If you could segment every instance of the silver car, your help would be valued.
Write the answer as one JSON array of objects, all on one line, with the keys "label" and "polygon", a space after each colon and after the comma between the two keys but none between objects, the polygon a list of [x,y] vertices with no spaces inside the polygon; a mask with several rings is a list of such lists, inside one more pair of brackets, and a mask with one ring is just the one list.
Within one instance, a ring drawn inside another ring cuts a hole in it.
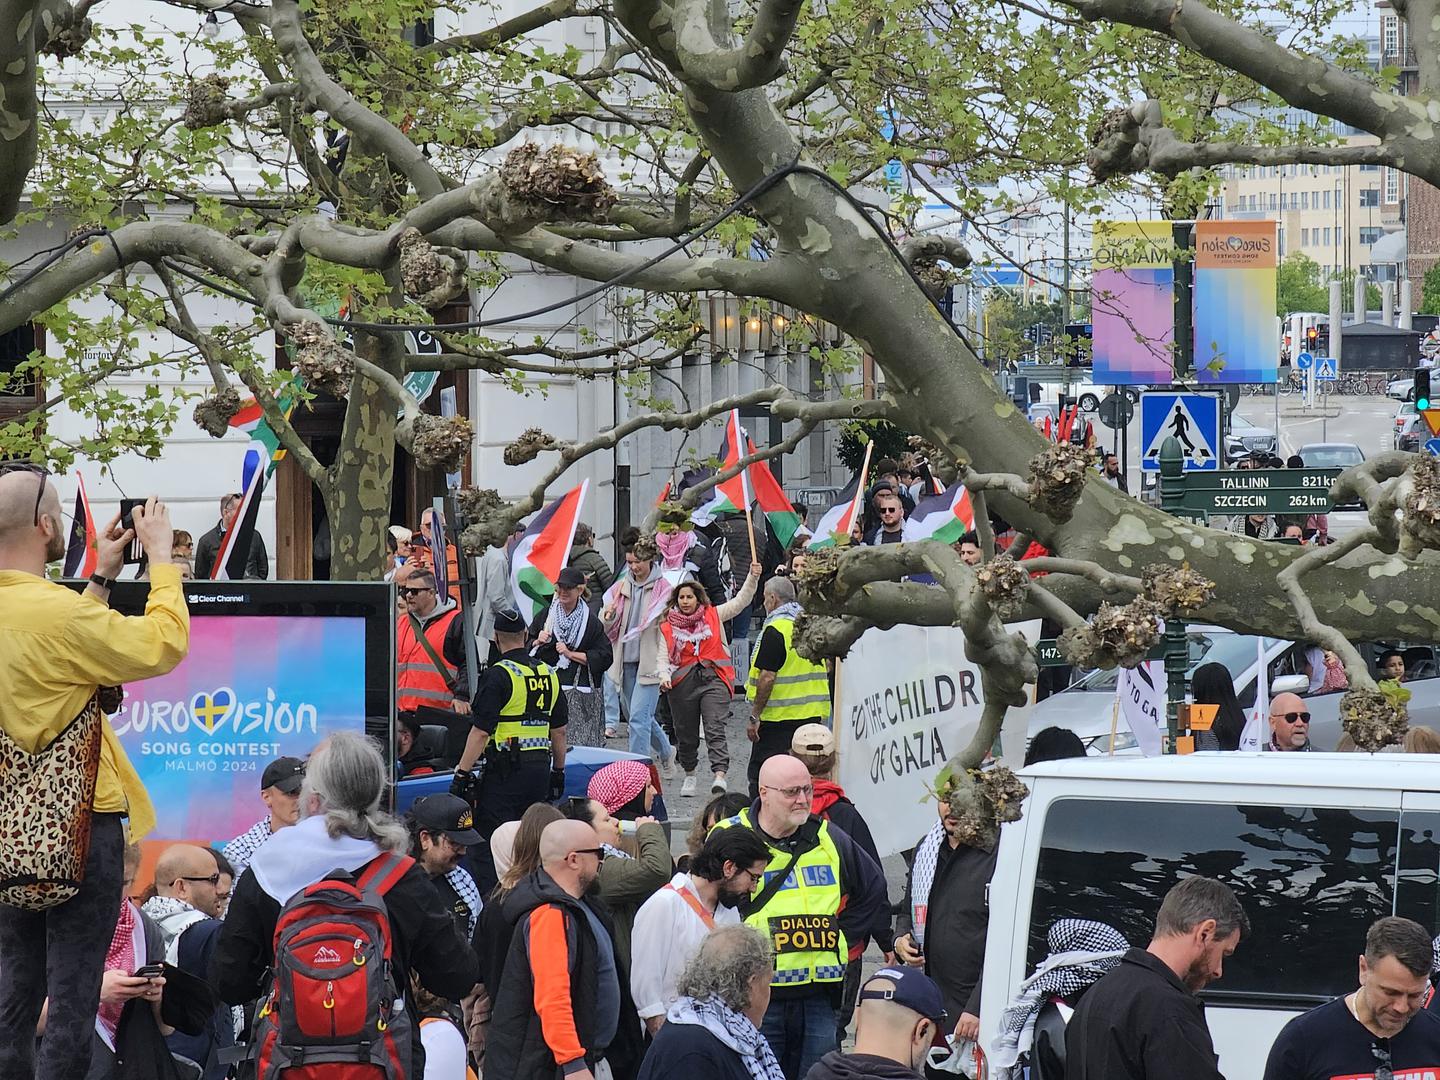
[{"label": "silver car", "polygon": [[1225,458],[1232,462],[1239,457],[1260,454],[1272,455],[1277,452],[1278,440],[1274,431],[1258,426],[1237,413],[1232,413],[1230,419],[1230,429],[1224,437]]},{"label": "silver car", "polygon": [[[1271,695],[1288,692],[1304,695],[1311,715],[1310,738],[1316,749],[1334,750],[1342,734],[1338,705],[1343,693],[1306,694],[1310,681],[1305,668],[1307,646],[1279,639],[1240,635],[1220,627],[1188,626],[1189,678],[1200,665],[1218,661],[1230,672],[1241,707],[1249,711],[1256,699],[1259,644],[1263,641]],[[1056,726],[1076,732],[1090,755],[1140,754],[1135,738],[1115,711],[1118,670],[1095,670],[1081,677],[1068,688],[1037,704],[1031,711],[1026,741],[1045,728]],[[1409,706],[1410,722],[1440,728],[1440,684],[1433,650],[1426,645],[1401,650],[1406,654],[1408,676],[1405,685],[1413,693]]]}]

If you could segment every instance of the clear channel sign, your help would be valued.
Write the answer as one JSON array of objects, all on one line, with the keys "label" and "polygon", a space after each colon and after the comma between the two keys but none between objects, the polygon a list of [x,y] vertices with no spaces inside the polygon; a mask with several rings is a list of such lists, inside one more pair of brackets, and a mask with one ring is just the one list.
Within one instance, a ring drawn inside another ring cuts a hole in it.
[{"label": "clear channel sign", "polygon": [[1310,468],[1304,469],[1234,470],[1211,473],[1191,473],[1184,477],[1183,508],[1205,514],[1299,514],[1328,513],[1333,506],[1329,493],[1330,486],[1343,470],[1339,468]]}]

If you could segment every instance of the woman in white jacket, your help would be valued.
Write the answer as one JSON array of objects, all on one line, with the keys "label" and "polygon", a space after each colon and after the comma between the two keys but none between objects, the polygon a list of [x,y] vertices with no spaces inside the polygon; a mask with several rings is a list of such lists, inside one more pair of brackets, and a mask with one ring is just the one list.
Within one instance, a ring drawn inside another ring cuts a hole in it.
[{"label": "woman in white jacket", "polygon": [[648,756],[655,751],[662,774],[668,778],[674,775],[675,751],[655,717],[660,689],[660,678],[655,658],[661,634],[659,624],[672,587],[662,572],[658,550],[652,538],[643,537],[625,554],[628,574],[613,585],[599,616],[621,662],[611,667],[621,680],[622,699],[628,703],[629,752]]},{"label": "woman in white jacket", "polygon": [[763,567],[754,562],[737,596],[718,606],[712,605],[703,586],[693,579],[682,582],[675,589],[659,626],[654,664],[673,719],[679,762],[686,773],[680,795],[691,798],[696,794],[699,739],[702,719],[710,766],[714,775],[710,791],[717,793],[728,790],[727,773],[730,766],[726,728],[734,687],[734,669],[723,625],[750,605],[758,585]]}]

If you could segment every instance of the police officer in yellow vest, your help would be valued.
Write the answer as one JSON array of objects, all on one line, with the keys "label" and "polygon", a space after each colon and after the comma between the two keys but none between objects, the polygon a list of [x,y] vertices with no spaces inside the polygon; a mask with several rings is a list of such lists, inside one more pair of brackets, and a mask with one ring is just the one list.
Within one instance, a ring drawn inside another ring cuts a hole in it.
[{"label": "police officer in yellow vest", "polygon": [[494,637],[500,658],[488,667],[476,691],[471,714],[472,725],[450,791],[475,806],[475,827],[487,842],[470,847],[466,862],[483,896],[489,893],[497,881],[488,841],[493,830],[504,822],[518,820],[533,803],[557,799],[563,794],[568,712],[555,669],[530,657],[526,651],[526,624],[517,612],[507,610],[496,614]]},{"label": "police officer in yellow vest", "polygon": [[788,1080],[800,1080],[823,1055],[837,1048],[837,1020],[847,963],[863,951],[866,937],[883,917],[889,904],[884,873],[876,861],[839,828],[811,813],[812,781],[806,765],[790,755],[778,755],[768,759],[760,771],[758,800],[738,815],[718,823],[715,828],[748,827],[767,845],[771,858],[758,889],[740,909],[746,923],[770,937],[776,957],[771,999],[761,1027]]},{"label": "police officer in yellow vest", "polygon": [[831,724],[831,697],[826,666],[802,658],[793,647],[794,623],[801,611],[791,579],[775,576],[764,585],[763,602],[767,615],[753,654],[747,688],[750,711],[746,736],[753,743],[748,771],[751,799],[757,797],[758,774],[763,763],[772,756],[788,753],[794,733],[806,723]]}]

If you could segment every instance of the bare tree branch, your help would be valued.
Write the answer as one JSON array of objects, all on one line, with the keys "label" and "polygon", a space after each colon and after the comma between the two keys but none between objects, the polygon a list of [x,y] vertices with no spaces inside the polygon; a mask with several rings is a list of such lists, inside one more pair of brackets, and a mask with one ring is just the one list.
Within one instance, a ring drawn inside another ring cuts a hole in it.
[{"label": "bare tree branch", "polygon": [[803,0],[762,0],[757,4],[751,29],[741,45],[727,48],[719,45],[719,39],[729,39],[731,27],[728,10],[707,0],[678,0],[671,18],[675,34],[675,52],[684,78],[721,92],[732,92],[760,87],[770,82],[785,70],[784,53],[803,5]]}]

